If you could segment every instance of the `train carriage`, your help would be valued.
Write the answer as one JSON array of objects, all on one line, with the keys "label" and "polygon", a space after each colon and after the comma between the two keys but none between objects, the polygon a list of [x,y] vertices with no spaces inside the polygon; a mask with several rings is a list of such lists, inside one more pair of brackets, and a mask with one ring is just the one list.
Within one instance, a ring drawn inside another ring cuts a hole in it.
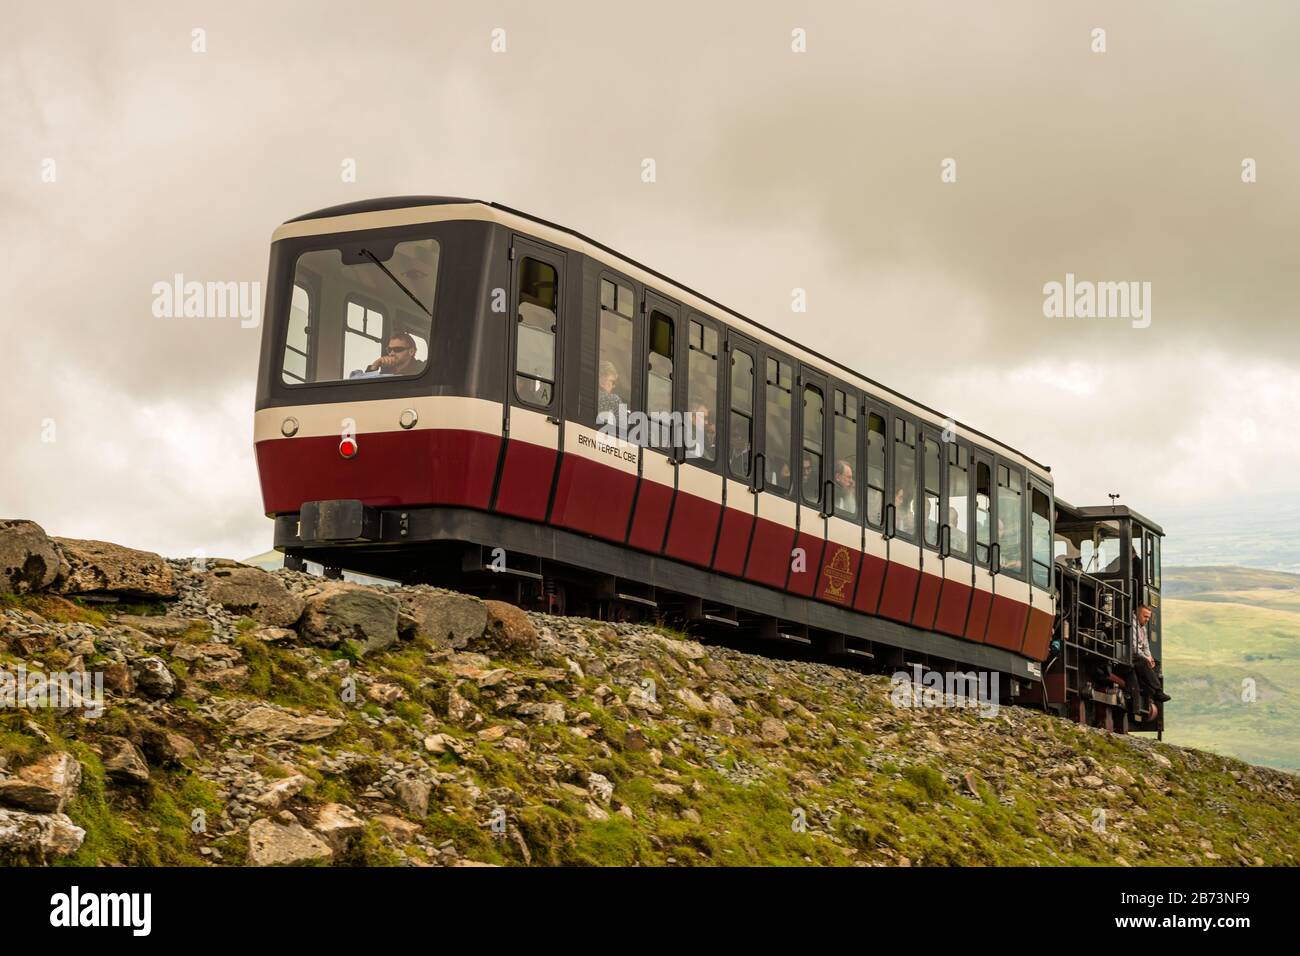
[{"label": "train carriage", "polygon": [[[1097,644],[1083,650],[1058,597],[1066,591],[1077,601],[1083,576],[1123,598],[1111,617],[1125,623],[1137,591],[1126,552],[1109,582],[1071,565],[1070,538],[1057,535],[1051,470],[1001,442],[955,422],[577,233],[496,204],[444,197],[399,197],[325,209],[285,223],[273,236],[255,420],[255,446],[265,508],[290,566],[304,561],[407,581],[435,580],[590,613],[671,613],[711,632],[783,640],[890,668],[915,662],[939,669],[979,668],[1006,675],[1010,695],[1101,724],[1134,709],[1133,697],[1100,675]],[[1113,519],[1120,536],[1161,533],[1144,519],[1070,509],[1071,529]]]}]

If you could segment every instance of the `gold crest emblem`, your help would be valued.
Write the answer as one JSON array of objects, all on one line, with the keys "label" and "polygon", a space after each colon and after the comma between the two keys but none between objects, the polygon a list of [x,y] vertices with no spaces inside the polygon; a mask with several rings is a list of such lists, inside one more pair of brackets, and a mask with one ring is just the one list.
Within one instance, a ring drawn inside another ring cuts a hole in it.
[{"label": "gold crest emblem", "polygon": [[839,545],[830,562],[823,570],[823,576],[826,582],[822,596],[827,599],[842,600],[846,599],[845,588],[852,577],[850,554],[848,548]]}]

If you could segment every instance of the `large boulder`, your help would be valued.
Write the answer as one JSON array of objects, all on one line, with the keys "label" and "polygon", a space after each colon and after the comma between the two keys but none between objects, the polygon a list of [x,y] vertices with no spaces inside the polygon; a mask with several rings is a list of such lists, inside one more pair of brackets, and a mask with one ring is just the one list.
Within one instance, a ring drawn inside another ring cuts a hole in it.
[{"label": "large boulder", "polygon": [[341,720],[317,715],[297,715],[269,706],[259,706],[249,711],[237,719],[231,729],[234,734],[240,736],[262,736],[272,740],[290,740],[302,742],[322,739],[331,735],[345,723]]},{"label": "large boulder", "polygon": [[333,582],[322,586],[319,592],[309,598],[298,630],[304,639],[320,646],[335,647],[345,640],[355,641],[364,655],[392,646],[398,640],[398,620],[401,604],[395,596],[364,586],[343,582]]},{"label": "large boulder", "polygon": [[247,864],[254,866],[297,865],[331,861],[335,852],[323,839],[298,823],[282,824],[264,819],[251,824],[248,833],[248,847]]},{"label": "large boulder", "polygon": [[56,585],[56,590],[66,594],[109,594],[117,596],[150,600],[175,598],[178,593],[171,568],[159,555],[100,541],[55,538],[67,563],[67,572]]},{"label": "large boulder", "polygon": [[57,547],[40,526],[33,522],[19,519],[0,519],[0,592],[27,593],[43,590],[53,585],[60,571],[61,557]]},{"label": "large boulder", "polygon": [[206,575],[209,599],[236,614],[246,616],[262,624],[277,627],[290,627],[297,623],[304,609],[304,600],[288,590],[278,577],[259,568],[243,566],[217,568]]},{"label": "large boulder", "polygon": [[526,653],[536,649],[541,639],[525,612],[516,606],[500,601],[484,601],[488,614],[488,622],[480,642],[483,649],[510,654]]},{"label": "large boulder", "polygon": [[81,845],[85,837],[85,831],[77,826],[64,814],[33,814],[22,811],[0,808],[0,861],[7,862],[21,860],[43,862],[75,852]]},{"label": "large boulder", "polygon": [[111,779],[121,783],[140,784],[148,782],[150,775],[148,767],[142,754],[132,742],[124,738],[111,736],[103,739],[102,746],[103,751],[102,762],[106,775]]},{"label": "large boulder", "polygon": [[80,763],[70,753],[59,752],[49,754],[22,768],[12,777],[0,780],[0,802],[20,809],[42,813],[61,813],[67,803],[76,793],[80,785],[82,773]]},{"label": "large boulder", "polygon": [[399,593],[404,615],[413,620],[415,634],[456,649],[462,649],[482,634],[488,622],[488,611],[483,601],[475,597],[443,591],[405,590]]}]

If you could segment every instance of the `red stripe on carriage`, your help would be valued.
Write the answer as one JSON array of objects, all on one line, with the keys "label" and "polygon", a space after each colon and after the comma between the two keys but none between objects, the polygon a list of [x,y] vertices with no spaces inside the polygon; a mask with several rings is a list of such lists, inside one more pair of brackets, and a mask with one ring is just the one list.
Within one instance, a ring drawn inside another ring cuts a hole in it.
[{"label": "red stripe on carriage", "polygon": [[1031,607],[1029,617],[1029,621],[1022,654],[1036,660],[1045,660],[1048,655],[1054,622],[1054,615],[1038,608]]},{"label": "red stripe on carriage", "polygon": [[807,597],[811,597],[817,584],[825,542],[822,537],[801,532],[797,535],[794,547],[803,550],[802,568],[791,559],[791,573],[786,588],[793,593]]},{"label": "red stripe on carriage", "polygon": [[983,643],[986,636],[993,598],[992,592],[987,591],[972,587],[971,605],[964,636],[967,640]]},{"label": "red stripe on carriage", "polygon": [[873,614],[877,612],[887,568],[887,561],[879,556],[864,552],[862,557],[861,578],[858,584],[853,606],[855,610]]},{"label": "red stripe on carriage", "polygon": [[1029,612],[1029,605],[995,593],[993,597],[993,602],[986,639],[986,643],[1003,649],[1019,652],[1023,643]]},{"label": "red stripe on carriage", "polygon": [[661,551],[674,494],[673,488],[642,477],[636,500],[632,527],[627,542],[630,546],[656,553]]},{"label": "red stripe on carriage", "polygon": [[927,630],[933,629],[941,591],[943,584],[943,579],[935,574],[922,572],[911,621],[914,626]]},{"label": "red stripe on carriage", "polygon": [[724,508],[717,550],[712,564],[715,571],[739,577],[743,575],[754,521],[752,513],[743,512],[730,508]]},{"label": "red stripe on carriage", "polygon": [[495,506],[497,512],[536,521],[545,519],[557,457],[556,450],[516,439],[508,441]]},{"label": "red stripe on carriage", "polygon": [[792,557],[791,553],[795,538],[794,529],[764,518],[757,518],[748,561],[743,575],[750,580],[776,588],[784,588],[790,568]]},{"label": "red stripe on carriage", "polygon": [[968,584],[957,582],[951,579],[945,579],[943,583],[934,625],[935,630],[952,636],[961,637],[965,635],[968,611],[970,606],[973,588]]},{"label": "red stripe on carriage", "polygon": [[637,476],[569,453],[562,460],[551,520],[553,524],[622,543],[626,533],[637,481]]},{"label": "red stripe on carriage", "polygon": [[822,558],[819,580],[816,593],[816,598],[841,605],[847,605],[854,595],[854,588],[861,562],[861,554],[857,549],[833,542],[828,542]]},{"label": "red stripe on carriage", "polygon": [[413,431],[364,433],[357,436],[358,454],[349,460],[339,456],[337,435],[266,440],[256,443],[255,451],[266,514],[298,512],[305,501],[356,499],[373,506],[408,506],[440,504],[487,508],[500,445],[500,436],[459,429],[426,429]]},{"label": "red stripe on carriage", "polygon": [[671,524],[664,550],[666,554],[676,559],[707,567],[711,560],[722,509],[720,504],[678,490],[672,513]]},{"label": "red stripe on carriage", "polygon": [[921,573],[919,569],[890,561],[888,565],[878,611],[879,615],[906,623],[910,622],[915,597]]}]

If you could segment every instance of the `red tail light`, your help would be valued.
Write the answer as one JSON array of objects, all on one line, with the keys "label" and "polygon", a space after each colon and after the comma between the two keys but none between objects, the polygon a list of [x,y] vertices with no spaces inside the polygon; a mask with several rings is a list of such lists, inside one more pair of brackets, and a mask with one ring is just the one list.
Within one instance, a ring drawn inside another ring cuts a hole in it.
[{"label": "red tail light", "polygon": [[357,441],[353,438],[345,438],[341,440],[339,447],[339,453],[343,458],[348,459],[355,457],[359,449]]}]

